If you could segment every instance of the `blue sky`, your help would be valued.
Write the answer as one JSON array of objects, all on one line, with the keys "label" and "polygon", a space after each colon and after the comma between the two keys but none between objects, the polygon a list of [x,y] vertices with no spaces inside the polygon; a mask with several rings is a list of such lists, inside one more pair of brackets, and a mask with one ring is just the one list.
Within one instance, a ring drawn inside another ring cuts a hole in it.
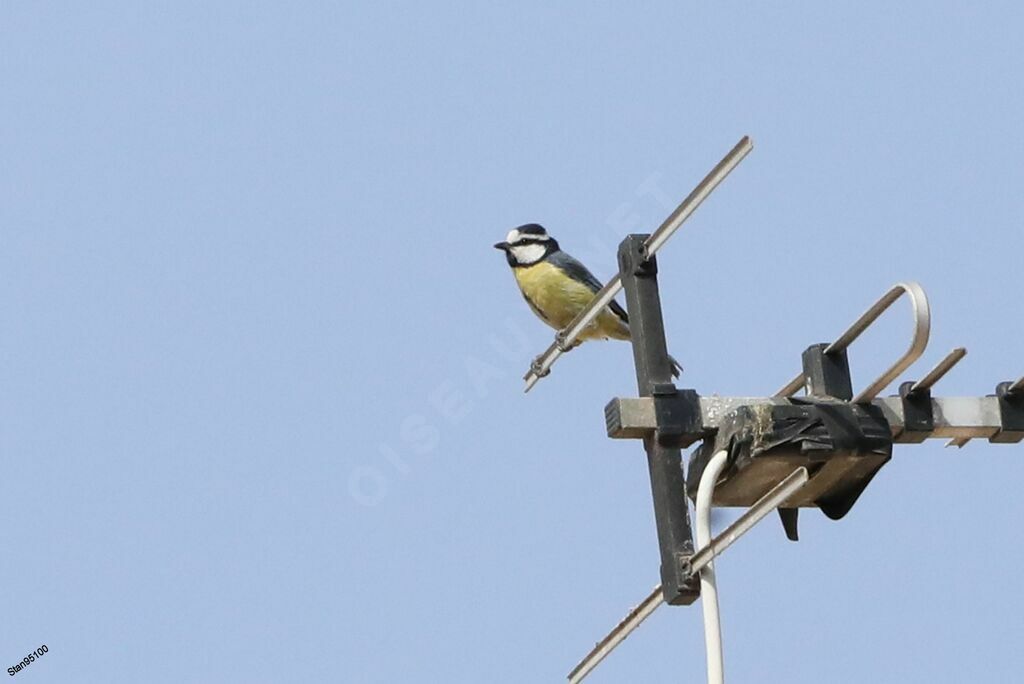
[{"label": "blue sky", "polygon": [[[19,682],[556,682],[657,580],[658,558],[644,457],[638,443],[607,440],[601,411],[609,398],[635,394],[630,348],[622,343],[590,344],[563,359],[534,392],[523,396],[520,375],[552,336],[525,308],[502,257],[490,247],[515,225],[537,220],[604,279],[614,271],[614,245],[626,231],[650,231],[744,133],[756,149],[660,255],[669,346],[687,369],[682,384],[707,394],[768,394],[793,376],[806,345],[831,339],[896,280],[918,279],[932,296],[932,347],[911,378],[959,344],[971,355],[938,386],[939,394],[979,395],[1024,372],[1020,261],[1024,252],[1022,10],[1018,3],[803,3],[711,6],[703,3],[327,4],[322,3],[6,4],[0,11],[0,302],[0,548],[0,665],[4,670],[44,642],[50,651],[15,678]],[[729,682],[1014,681],[1023,666],[1020,578],[1021,447],[972,443],[961,452],[932,443],[899,449],[847,518],[837,523],[806,512],[797,546],[771,521],[754,530],[717,565]],[[662,609],[596,672],[594,683],[701,681],[704,669],[699,607]],[[907,344],[903,304],[851,351],[855,385],[864,386]]]}]

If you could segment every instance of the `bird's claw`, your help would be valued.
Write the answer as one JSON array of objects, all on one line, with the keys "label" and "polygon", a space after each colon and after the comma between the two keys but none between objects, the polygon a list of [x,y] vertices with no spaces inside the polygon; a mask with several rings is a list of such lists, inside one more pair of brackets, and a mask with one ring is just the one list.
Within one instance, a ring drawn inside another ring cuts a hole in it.
[{"label": "bird's claw", "polygon": [[559,331],[555,336],[556,347],[563,353],[570,351],[577,346],[578,342],[571,344],[567,344],[565,340],[565,335],[564,331]]}]

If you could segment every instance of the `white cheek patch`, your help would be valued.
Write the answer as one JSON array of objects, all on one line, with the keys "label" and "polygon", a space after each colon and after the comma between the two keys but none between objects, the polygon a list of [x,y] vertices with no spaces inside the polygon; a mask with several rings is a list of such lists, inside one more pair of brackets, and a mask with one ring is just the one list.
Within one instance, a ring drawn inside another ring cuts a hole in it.
[{"label": "white cheek patch", "polygon": [[539,261],[544,257],[547,248],[541,244],[527,243],[525,244],[511,247],[511,251],[515,260],[519,263],[523,264],[527,264]]}]

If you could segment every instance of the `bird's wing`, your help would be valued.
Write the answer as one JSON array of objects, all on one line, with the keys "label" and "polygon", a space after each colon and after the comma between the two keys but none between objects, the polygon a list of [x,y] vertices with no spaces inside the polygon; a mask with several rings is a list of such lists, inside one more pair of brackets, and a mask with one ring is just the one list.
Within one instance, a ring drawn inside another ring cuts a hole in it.
[{"label": "bird's wing", "polygon": [[[604,285],[581,263],[563,251],[559,250],[549,255],[547,259],[551,264],[563,270],[575,279],[583,283],[596,294]],[[612,300],[609,304],[609,308],[619,319],[628,324],[628,316],[626,312],[616,301]]]},{"label": "bird's wing", "polygon": [[609,305],[609,307],[614,314],[624,323],[628,325],[629,321],[628,316],[625,310],[614,300],[612,300]]}]

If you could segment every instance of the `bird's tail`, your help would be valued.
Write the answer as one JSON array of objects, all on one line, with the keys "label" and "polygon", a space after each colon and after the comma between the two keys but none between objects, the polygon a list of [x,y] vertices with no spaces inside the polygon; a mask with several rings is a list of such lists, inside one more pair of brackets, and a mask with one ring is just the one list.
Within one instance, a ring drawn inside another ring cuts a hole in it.
[{"label": "bird's tail", "polygon": [[678,379],[683,371],[683,368],[679,362],[673,357],[669,354],[669,359],[672,366],[672,376]]}]

